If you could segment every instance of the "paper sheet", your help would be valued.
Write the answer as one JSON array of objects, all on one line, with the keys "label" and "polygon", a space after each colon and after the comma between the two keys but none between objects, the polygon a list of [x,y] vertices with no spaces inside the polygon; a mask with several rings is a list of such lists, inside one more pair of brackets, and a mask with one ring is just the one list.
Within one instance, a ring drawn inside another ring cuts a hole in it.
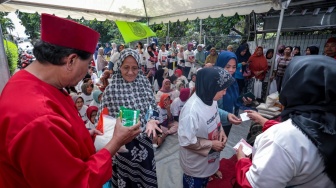
[{"label": "paper sheet", "polygon": [[241,120],[244,121],[250,120],[251,119],[247,116],[247,112],[240,114]]},{"label": "paper sheet", "polygon": [[252,154],[252,146],[247,143],[244,139],[242,139],[233,147],[235,150],[239,150],[238,149],[241,144],[243,147],[242,151],[243,151],[246,156],[250,156],[248,155]]}]

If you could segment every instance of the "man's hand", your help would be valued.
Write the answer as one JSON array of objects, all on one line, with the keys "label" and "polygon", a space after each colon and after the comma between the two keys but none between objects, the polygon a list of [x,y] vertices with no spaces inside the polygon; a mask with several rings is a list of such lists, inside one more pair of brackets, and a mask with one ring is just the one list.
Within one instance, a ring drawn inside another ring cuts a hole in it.
[{"label": "man's hand", "polygon": [[103,133],[96,129],[90,129],[89,132],[91,137],[97,135],[102,135]]},{"label": "man's hand", "polygon": [[235,125],[239,125],[242,121],[241,119],[237,117],[233,114],[229,113],[227,119],[228,117],[228,121],[233,124]]},{"label": "man's hand", "polygon": [[243,151],[242,152],[243,147],[241,144],[236,152],[237,158],[237,160],[243,159],[241,158],[246,158],[246,156]]},{"label": "man's hand", "polygon": [[115,140],[118,144],[119,142],[120,146],[124,145],[131,141],[132,140],[138,135],[139,135],[141,131],[140,128],[141,123],[140,121],[136,124],[130,127],[123,126],[121,122],[120,118],[117,118],[112,140]]},{"label": "man's hand", "polygon": [[257,112],[253,110],[245,110],[246,113],[247,111],[247,116],[253,121],[263,126],[268,119],[267,119],[263,117]]},{"label": "man's hand", "polygon": [[137,124],[130,127],[123,126],[119,117],[116,121],[116,123],[112,139],[110,140],[104,148],[108,150],[112,156],[118,151],[120,147],[128,143],[133,140],[136,136],[140,134],[141,131],[140,128],[141,123],[139,121]]}]

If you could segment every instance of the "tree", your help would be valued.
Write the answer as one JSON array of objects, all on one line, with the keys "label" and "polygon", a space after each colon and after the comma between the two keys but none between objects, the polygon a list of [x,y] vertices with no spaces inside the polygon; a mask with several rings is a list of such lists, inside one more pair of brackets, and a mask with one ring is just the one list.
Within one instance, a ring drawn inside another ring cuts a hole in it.
[{"label": "tree", "polygon": [[37,12],[33,14],[17,11],[16,13],[18,17],[21,21],[20,23],[26,28],[25,32],[30,38],[33,41],[40,38],[40,16]]},{"label": "tree", "polygon": [[12,31],[16,28],[15,27],[11,19],[5,17],[9,14],[8,13],[2,12],[0,12],[0,22],[2,29],[2,33],[4,34],[8,34],[8,30]]}]

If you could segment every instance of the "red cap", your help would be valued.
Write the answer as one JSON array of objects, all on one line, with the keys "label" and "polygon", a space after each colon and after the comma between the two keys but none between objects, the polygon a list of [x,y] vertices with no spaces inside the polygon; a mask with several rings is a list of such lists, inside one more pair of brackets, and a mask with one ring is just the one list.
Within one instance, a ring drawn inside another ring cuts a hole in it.
[{"label": "red cap", "polygon": [[97,45],[100,34],[94,30],[90,28],[83,25],[77,23],[73,21],[48,14],[41,14],[41,40],[45,42],[64,47],[72,48],[83,51],[88,52],[92,54],[95,52],[96,45]]},{"label": "red cap", "polygon": [[332,37],[328,39],[326,43],[336,43],[336,38],[334,37]]}]

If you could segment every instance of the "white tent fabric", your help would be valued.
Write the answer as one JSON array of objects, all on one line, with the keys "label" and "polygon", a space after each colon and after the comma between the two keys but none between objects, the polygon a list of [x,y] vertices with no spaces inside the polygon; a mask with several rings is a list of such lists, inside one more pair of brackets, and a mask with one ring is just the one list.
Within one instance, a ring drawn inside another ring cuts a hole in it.
[{"label": "white tent fabric", "polygon": [[250,13],[253,11],[257,13],[265,12],[269,11],[272,7],[278,8],[273,2],[272,0],[193,0],[165,0],[161,1],[157,0],[78,0],[54,0],[50,1],[42,0],[0,0],[1,1],[6,1],[0,4],[0,11],[11,12],[18,10],[30,13],[47,13],[54,14],[61,17],[65,17],[69,16],[72,18],[79,19],[83,17],[88,20],[96,19],[102,21],[107,20],[115,20],[132,21],[148,17],[149,21],[149,24],[159,23],[176,22],[177,20],[184,21],[188,19],[193,20],[197,18],[203,19],[209,17],[215,18],[222,16],[231,16],[237,13],[240,15],[245,15]]}]

